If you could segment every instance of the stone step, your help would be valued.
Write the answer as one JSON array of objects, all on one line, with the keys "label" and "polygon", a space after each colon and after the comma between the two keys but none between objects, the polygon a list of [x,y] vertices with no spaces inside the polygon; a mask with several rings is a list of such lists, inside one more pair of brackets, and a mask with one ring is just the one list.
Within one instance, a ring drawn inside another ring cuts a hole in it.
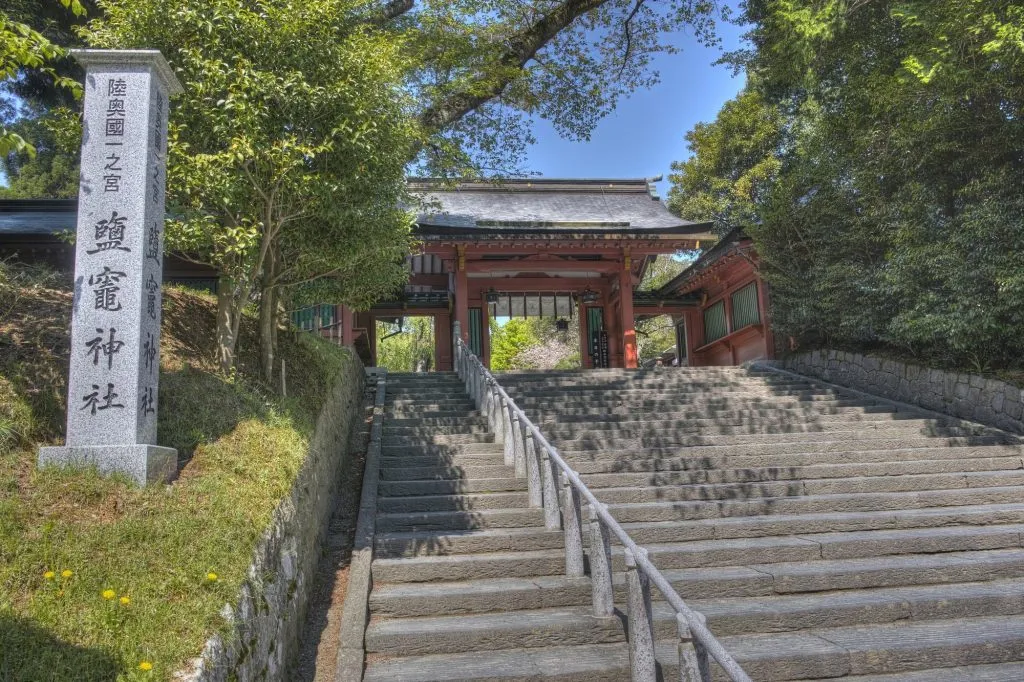
[{"label": "stone step", "polygon": [[394,446],[430,444],[457,444],[480,443],[494,443],[494,433],[442,434],[437,434],[430,436],[408,436],[396,435],[390,430],[386,430],[382,438],[382,446]]},{"label": "stone step", "polygon": [[386,428],[386,436],[395,438],[428,440],[435,435],[481,434],[490,432],[488,426],[484,423],[467,422],[445,425],[413,425],[389,424]]},{"label": "stone step", "polygon": [[[821,592],[984,581],[1024,578],[1024,549],[1000,549],[936,554],[917,554],[806,562],[785,562],[745,566],[663,570],[663,574],[687,601]],[[590,579],[548,576],[426,583],[396,583],[377,585],[369,603],[376,617],[413,617],[483,613],[591,605]],[[624,572],[612,574],[616,602],[623,603],[626,597]],[[654,590],[651,597],[661,601],[661,594]]]},{"label": "stone step", "polygon": [[435,409],[431,410],[403,409],[387,409],[385,413],[385,423],[392,420],[431,418],[454,418],[459,419],[474,418],[481,415],[472,405],[468,408],[456,409]]},{"label": "stone step", "polygon": [[717,423],[721,420],[768,418],[804,419],[868,421],[876,419],[920,418],[920,413],[916,411],[900,411],[893,407],[885,405],[856,405],[833,407],[821,406],[816,403],[807,408],[794,404],[790,407],[768,407],[745,409],[730,409],[726,407],[713,407],[706,409],[692,409],[680,411],[671,408],[667,411],[653,410],[632,410],[625,408],[615,408],[616,411],[594,410],[584,413],[579,410],[560,408],[557,414],[544,414],[537,410],[524,410],[530,418],[544,429],[549,423],[563,424],[592,421],[595,414],[602,417],[601,423],[629,423],[634,421],[655,420],[697,423]]},{"label": "stone step", "polygon": [[605,385],[582,385],[519,386],[505,389],[513,399],[555,396],[569,399],[612,396],[627,399],[643,395],[665,397],[684,396],[735,395],[745,393],[761,395],[770,394],[781,394],[794,391],[809,391],[836,394],[845,393],[835,389],[820,387],[809,381],[792,380],[770,382],[760,381],[737,382],[731,381],[682,383],[678,384],[654,384],[630,382],[618,387],[609,387]]},{"label": "stone step", "polygon": [[658,485],[646,484],[641,486],[597,488],[592,489],[598,499],[609,504],[622,504],[667,501],[690,501],[831,495],[860,493],[923,491],[1010,486],[1024,484],[1024,469],[991,471],[865,476],[818,479],[803,478],[786,480],[751,481],[732,483],[680,484],[668,482]]},{"label": "stone step", "polygon": [[593,387],[611,391],[626,388],[660,386],[677,387],[717,385],[758,384],[764,385],[797,381],[795,377],[776,374],[749,375],[745,374],[719,375],[706,373],[695,373],[686,376],[654,375],[613,378],[581,375],[570,377],[555,377],[515,378],[510,381],[499,379],[502,386],[512,390],[527,390],[531,388],[558,387]]},{"label": "stone step", "polygon": [[663,521],[691,520],[743,516],[842,512],[895,511],[936,507],[948,507],[1015,503],[1022,498],[1020,486],[880,493],[862,493],[740,500],[718,500],[703,502],[667,502],[609,505],[609,511],[620,524]]},{"label": "stone step", "polygon": [[1024,461],[1019,457],[993,457],[966,459],[921,459],[863,463],[819,464],[804,466],[782,466],[747,468],[711,468],[684,470],[659,470],[628,472],[581,473],[585,484],[592,490],[615,487],[688,485],[711,483],[748,483],[769,481],[865,477],[887,477],[934,473],[959,473],[985,471],[1010,471],[1024,468]]},{"label": "stone step", "polygon": [[[785,480],[800,475],[801,467],[816,467],[807,472],[819,478],[839,477],[843,475],[885,475],[885,464],[892,475],[919,471],[928,460],[936,462],[934,471],[957,470],[957,462],[964,462],[962,471],[973,471],[1022,468],[1016,461],[1024,456],[1021,446],[994,445],[979,447],[926,447],[935,443],[934,439],[927,439],[921,447],[895,449],[859,450],[855,449],[787,454],[739,455],[731,457],[729,447],[696,448],[693,456],[670,456],[676,452],[688,453],[692,449],[671,450],[663,456],[644,457],[649,453],[656,454],[661,450],[639,450],[634,453],[610,452],[562,452],[563,458],[582,476],[641,473],[649,476],[692,473],[696,480],[727,482],[731,478],[750,480],[762,475],[769,480]],[[470,478],[499,478],[504,476],[504,458],[502,444],[486,444],[486,448],[463,445],[453,453],[409,447],[385,448],[389,454],[382,458],[382,478],[390,480],[428,480]],[[477,451],[462,452],[472,447]]]},{"label": "stone step", "polygon": [[388,381],[385,394],[388,396],[403,396],[413,394],[433,393],[438,391],[465,394],[466,392],[466,385],[461,381],[446,381],[398,384]]},{"label": "stone step", "polygon": [[[960,526],[964,527],[1024,523],[1024,503],[1017,504],[941,507],[902,511],[846,512],[739,517],[680,522],[623,523],[624,530],[638,543],[644,545],[702,540],[717,540],[820,533]],[[513,529],[478,530],[447,532],[438,530],[379,535],[377,556],[384,558],[407,556],[463,554],[520,550],[529,551],[562,547],[561,531],[557,531],[557,538],[544,528],[519,528]],[[584,546],[588,544],[589,533],[583,533]]]},{"label": "stone step", "polygon": [[387,415],[384,422],[385,429],[399,429],[409,427],[429,427],[460,426],[469,425],[486,427],[489,423],[484,416],[477,414],[468,415],[463,414],[438,417],[396,417],[392,415]]},{"label": "stone step", "polygon": [[915,421],[932,426],[947,426],[958,425],[958,421],[925,418],[909,412],[881,411],[870,412],[850,411],[833,414],[816,414],[808,412],[795,414],[779,410],[769,414],[760,414],[750,411],[744,412],[734,411],[703,417],[686,417],[685,413],[665,414],[660,413],[607,415],[596,421],[590,416],[587,420],[576,417],[544,417],[534,422],[547,434],[548,430],[587,427],[596,430],[619,431],[640,426],[650,429],[669,429],[683,427],[693,430],[720,426],[798,424],[805,423],[826,425],[839,424],[883,423]]},{"label": "stone step", "polygon": [[1013,444],[1016,440],[1010,436],[988,435],[960,435],[951,429],[932,429],[927,434],[918,429],[858,429],[845,431],[836,430],[789,433],[751,433],[712,435],[647,436],[635,438],[609,438],[591,435],[567,440],[556,438],[554,444],[560,452],[567,453],[616,449],[645,450],[652,449],[663,450],[672,447],[691,449],[702,446],[729,445],[755,445],[762,447],[773,444],[785,444],[788,451],[794,445],[805,443],[819,443],[823,450],[834,450],[836,442],[848,442],[847,450],[896,450],[902,447],[912,447],[914,443],[924,441],[928,446]]},{"label": "stone step", "polygon": [[811,401],[850,398],[855,395],[833,389],[819,389],[808,387],[793,387],[774,390],[769,388],[748,388],[731,391],[716,390],[712,391],[616,391],[609,393],[597,391],[592,393],[570,392],[542,392],[534,394],[510,393],[511,398],[523,408],[564,403],[570,403],[574,407],[588,406],[593,407],[625,404],[643,406],[682,405],[710,403],[715,404],[741,404],[746,401],[770,402],[781,397],[796,398]]},{"label": "stone step", "polygon": [[[1024,613],[1024,580],[1012,580],[859,590],[810,595],[806,594],[700,600],[692,600],[691,607],[706,616],[708,626],[717,637],[768,632],[785,632],[809,628],[823,628],[991,616],[1008,616]],[[623,623],[618,617],[596,618],[590,605],[435,617],[372,619],[366,631],[365,644],[368,653],[399,656],[567,645],[582,645],[598,642],[626,641]],[[671,639],[676,633],[675,613],[666,602],[653,605],[654,636],[659,639]]]},{"label": "stone step", "polygon": [[822,443],[782,444],[769,448],[761,455],[755,446],[638,449],[634,451],[561,452],[563,457],[579,474],[685,471],[717,469],[743,469],[767,467],[773,469],[781,469],[808,466],[844,466],[857,464],[906,463],[922,460],[936,460],[957,461],[981,458],[1024,458],[1024,450],[1018,445],[952,446],[943,444],[936,448],[936,439],[903,440],[904,448],[873,448],[873,443],[844,442]]},{"label": "stone step", "polygon": [[378,510],[385,513],[454,511],[465,510],[469,511],[518,508],[526,508],[528,504],[528,495],[524,490],[520,492],[493,492],[446,495],[428,495],[389,497],[378,496]]},{"label": "stone step", "polygon": [[[969,449],[962,458],[929,457],[929,450],[923,448],[901,451],[880,461],[825,463],[811,459],[806,455],[795,455],[785,459],[766,456],[760,466],[732,467],[727,455],[718,463],[705,458],[672,458],[634,461],[625,458],[600,460],[570,458],[569,462],[591,488],[652,485],[742,482],[770,480],[791,480],[801,478],[831,478],[993,470],[1012,470],[1024,467],[1024,460],[1019,455],[1011,456],[986,457],[983,449]],[[503,465],[504,459],[501,453],[485,454],[407,456],[382,458],[382,467],[388,469],[410,467],[435,467]],[[833,458],[826,455],[821,458],[827,462]]]},{"label": "stone step", "polygon": [[610,438],[595,436],[586,436],[569,440],[557,438],[554,444],[560,451],[606,450],[614,447],[636,449],[681,447],[754,445],[761,447],[772,444],[826,443],[847,442],[857,449],[895,449],[907,447],[906,441],[931,440],[931,447],[943,444],[964,446],[971,445],[1012,444],[1017,440],[1010,436],[980,435],[962,435],[955,429],[930,429],[928,433],[921,433],[925,430],[888,428],[882,429],[832,430],[815,432],[779,433],[758,433],[702,436],[698,435],[686,435],[662,437],[647,436],[638,438]]},{"label": "stone step", "polygon": [[[983,427],[974,427],[947,426],[932,420],[916,419],[872,421],[802,422],[788,422],[776,419],[770,419],[737,424],[691,425],[684,422],[675,423],[639,422],[624,426],[613,424],[590,423],[576,424],[548,424],[541,428],[547,439],[559,442],[590,438],[602,441],[648,439],[666,440],[672,438],[710,437],[722,435],[752,435],[816,433],[845,433],[854,432],[869,437],[876,437],[878,433],[899,434],[903,433],[961,437],[987,434]],[[445,433],[444,429],[465,428],[461,427],[439,427],[436,433]],[[395,433],[405,434],[407,430],[393,429]]]},{"label": "stone step", "polygon": [[407,454],[417,456],[427,455],[460,454],[485,454],[503,452],[502,444],[477,442],[473,443],[451,444],[425,443],[420,442],[415,444],[392,444],[382,443],[382,456],[399,456]]},{"label": "stone step", "polygon": [[[1024,470],[936,474],[911,474],[900,476],[849,477],[845,478],[755,481],[736,483],[723,483],[597,488],[593,492],[602,502],[612,505],[723,500],[784,498],[890,492],[929,491],[1002,487],[1024,484]],[[467,492],[453,494],[411,495],[408,491],[397,497],[382,496],[377,499],[380,511],[442,511],[490,509],[524,506],[528,503],[526,493]],[[517,488],[525,491],[525,485]]]},{"label": "stone step", "polygon": [[412,480],[381,481],[378,487],[379,494],[383,497],[452,495],[466,493],[521,491],[527,490],[526,480],[510,476],[502,478],[482,478],[426,481]]},{"label": "stone step", "polygon": [[468,413],[476,410],[476,405],[468,396],[448,397],[433,395],[418,398],[400,398],[387,400],[384,404],[384,408],[387,414],[394,414],[398,412],[427,412],[460,410]]},{"label": "stone step", "polygon": [[419,480],[423,481],[503,478],[501,477],[507,476],[509,468],[505,465],[496,463],[491,465],[484,464],[478,465],[455,465],[420,467],[400,465],[381,468],[381,481],[402,481]]},{"label": "stone step", "polygon": [[980,437],[944,439],[922,436],[902,439],[896,444],[884,439],[859,441],[853,440],[782,442],[701,446],[680,446],[562,452],[563,458],[574,463],[593,461],[616,461],[627,467],[632,453],[637,466],[642,466],[645,461],[671,460],[721,462],[723,466],[745,466],[757,462],[767,464],[792,465],[797,462],[810,463],[832,462],[836,463],[855,462],[888,461],[918,457],[933,457],[939,459],[955,457],[1024,456],[1024,445],[1003,443],[999,438]]},{"label": "stone step", "polygon": [[[939,668],[892,674],[847,676],[842,678],[843,682],[1019,682],[1024,679],[1024,662],[1018,662],[971,666],[959,666],[948,668]],[[818,678],[823,680],[832,678]]]},{"label": "stone step", "polygon": [[393,513],[377,512],[377,532],[387,532],[437,529],[446,531],[479,529],[536,527],[542,526],[544,522],[542,509],[502,509],[494,510],[460,511]]},{"label": "stone step", "polygon": [[654,405],[618,403],[590,407],[576,402],[558,405],[556,409],[542,401],[534,405],[517,404],[533,419],[540,423],[549,418],[558,419],[577,417],[587,418],[605,415],[657,415],[665,413],[683,413],[699,416],[714,416],[723,412],[729,413],[768,410],[783,410],[787,412],[804,411],[812,413],[839,408],[872,409],[889,407],[875,401],[852,399],[828,400],[813,400],[782,398],[776,400],[762,399],[723,401],[707,401],[683,404],[677,401],[667,401]]},{"label": "stone step", "polygon": [[[830,559],[864,558],[900,554],[983,550],[1021,547],[1022,523],[986,527],[919,528],[835,533],[815,533],[793,536],[692,541],[680,543],[646,544],[651,560],[660,570]],[[376,559],[373,565],[374,579],[383,582],[425,582],[455,580],[474,580],[503,577],[528,577],[560,574],[564,569],[564,554],[561,549]],[[613,570],[624,571],[624,560],[620,546],[612,546]]]},{"label": "stone step", "polygon": [[738,375],[776,375],[777,373],[769,370],[739,367],[740,366],[720,366],[716,367],[703,367],[641,368],[633,369],[613,368],[533,370],[529,369],[496,371],[494,375],[502,385],[535,378],[564,377],[584,378],[589,377],[638,377],[662,375],[669,376],[707,376],[719,374],[731,376]]},{"label": "stone step", "polygon": [[[723,637],[722,643],[754,679],[769,682],[817,677],[829,679],[849,675],[895,674],[937,667],[976,666],[1020,661],[1024,656],[1024,620],[1016,615],[945,620],[900,622],[893,624],[813,629],[803,632]],[[620,642],[569,646],[555,646],[448,654],[384,658],[368,663],[364,681],[400,680],[406,682],[492,680],[544,680],[548,682],[619,682],[630,678],[627,646]],[[659,640],[655,654],[665,680],[678,676],[678,652],[675,640]],[[722,679],[720,670],[714,679]]]}]

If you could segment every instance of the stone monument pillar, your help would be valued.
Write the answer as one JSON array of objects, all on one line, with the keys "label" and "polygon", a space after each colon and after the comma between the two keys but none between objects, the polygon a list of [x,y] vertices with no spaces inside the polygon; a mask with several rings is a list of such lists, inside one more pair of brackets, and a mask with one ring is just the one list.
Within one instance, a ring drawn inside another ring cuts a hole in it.
[{"label": "stone monument pillar", "polygon": [[86,50],[71,50],[71,54],[86,68],[72,324],[66,446],[41,448],[38,465],[96,466],[103,473],[122,472],[140,484],[168,479],[176,470],[177,450],[156,445],[166,168],[168,98],[183,91],[163,56],[156,50]]}]

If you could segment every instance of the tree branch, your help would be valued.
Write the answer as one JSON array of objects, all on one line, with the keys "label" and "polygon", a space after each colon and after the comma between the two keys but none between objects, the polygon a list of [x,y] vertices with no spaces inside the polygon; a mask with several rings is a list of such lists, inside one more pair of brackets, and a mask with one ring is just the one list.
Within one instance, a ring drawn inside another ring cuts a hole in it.
[{"label": "tree branch", "polygon": [[608,0],[566,0],[552,11],[535,22],[510,36],[507,49],[496,59],[496,65],[506,73],[495,80],[491,74],[483,73],[472,79],[463,87],[428,106],[420,116],[420,123],[428,133],[436,133],[462,118],[467,114],[500,95],[516,77],[514,72],[522,68],[550,41],[579,17],[603,4]]},{"label": "tree branch", "polygon": [[368,17],[365,23],[379,27],[394,19],[411,11],[415,4],[415,0],[391,0],[378,12]]},{"label": "tree branch", "polygon": [[632,47],[632,43],[631,22],[639,11],[645,0],[636,0],[634,7],[626,19],[624,25],[624,29],[626,42],[621,65],[619,69],[616,77],[620,78],[628,63]]}]

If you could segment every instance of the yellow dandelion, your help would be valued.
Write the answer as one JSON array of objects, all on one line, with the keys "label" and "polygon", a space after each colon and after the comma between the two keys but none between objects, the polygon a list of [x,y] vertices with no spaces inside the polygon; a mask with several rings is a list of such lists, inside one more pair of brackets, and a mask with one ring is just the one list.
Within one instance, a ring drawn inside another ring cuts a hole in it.
[{"label": "yellow dandelion", "polygon": [[55,572],[53,571],[46,571],[43,575],[43,577],[47,580],[53,580],[55,577]]},{"label": "yellow dandelion", "polygon": [[125,605],[129,605],[131,600],[130,600],[129,596],[125,595],[122,595],[119,600],[120,604]]},{"label": "yellow dandelion", "polygon": [[107,589],[102,592],[102,597],[106,600],[113,600],[116,596],[116,592],[111,589]]},{"label": "yellow dandelion", "polygon": [[148,671],[152,670],[153,666],[151,662],[143,660],[139,663],[138,668],[144,671]]},{"label": "yellow dandelion", "polygon": [[69,578],[73,576],[73,571],[66,569],[61,572],[61,577],[65,578]]},{"label": "yellow dandelion", "polygon": [[213,572],[209,572],[206,576],[207,580],[213,582],[218,580],[218,576],[217,574]]}]

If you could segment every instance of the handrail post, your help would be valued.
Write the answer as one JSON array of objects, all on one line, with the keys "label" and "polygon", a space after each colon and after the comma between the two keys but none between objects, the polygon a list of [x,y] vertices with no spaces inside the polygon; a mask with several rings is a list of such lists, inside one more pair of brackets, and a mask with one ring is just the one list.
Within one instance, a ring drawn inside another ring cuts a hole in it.
[{"label": "handrail post", "polygon": [[589,558],[593,608],[595,617],[610,617],[614,612],[610,538],[608,530],[602,522],[595,506],[591,504],[590,511],[590,533]]},{"label": "handrail post", "polygon": [[550,458],[546,449],[537,444],[537,448],[541,455],[542,478],[543,488],[542,502],[544,507],[545,527],[552,530],[560,528],[562,523],[558,497],[558,471],[556,463]]},{"label": "handrail post", "polygon": [[461,330],[459,321],[454,321],[452,325],[453,343],[453,348],[454,358],[453,367],[460,378],[463,378],[461,359],[462,352],[459,343],[461,339]]},{"label": "handrail post", "polygon": [[504,424],[502,417],[501,399],[496,386],[492,382],[491,389],[491,403],[488,415],[491,427],[495,434],[495,443],[501,444],[504,443]]},{"label": "handrail post", "polygon": [[[493,398],[493,388],[488,377],[481,375],[481,383],[482,387],[480,412],[485,419],[490,431],[495,432],[494,426],[491,420],[491,410]],[[497,434],[495,433],[495,442],[497,442]]]},{"label": "handrail post", "polygon": [[572,484],[566,475],[562,479],[563,515],[563,522],[566,565],[566,575],[570,577],[582,577],[584,573],[581,520],[581,506],[579,493]]},{"label": "handrail post", "polygon": [[[706,649],[694,639],[686,618],[681,614],[676,613],[677,630],[679,638],[678,648],[679,660],[680,682],[711,682],[710,663]],[[704,625],[705,620],[702,614],[694,612]]]},{"label": "handrail post", "polygon": [[515,476],[518,478],[523,478],[527,476],[526,465],[526,459],[524,449],[523,431],[519,414],[509,405],[512,416],[512,432]]},{"label": "handrail post", "polygon": [[507,466],[514,466],[515,462],[515,450],[514,439],[512,429],[512,411],[508,401],[503,396],[501,399],[501,414],[503,434],[504,456],[504,464]]},{"label": "handrail post", "polygon": [[[652,610],[649,578],[638,569],[635,555],[627,548],[625,552],[626,564],[627,606],[629,649],[632,682],[656,682],[656,664],[654,643]],[[637,551],[646,555],[646,550],[641,548]]]},{"label": "handrail post", "polygon": [[529,506],[535,508],[541,507],[543,503],[542,477],[541,466],[539,459],[539,450],[536,445],[532,434],[524,423],[521,430],[524,442],[527,473],[527,481]]}]

